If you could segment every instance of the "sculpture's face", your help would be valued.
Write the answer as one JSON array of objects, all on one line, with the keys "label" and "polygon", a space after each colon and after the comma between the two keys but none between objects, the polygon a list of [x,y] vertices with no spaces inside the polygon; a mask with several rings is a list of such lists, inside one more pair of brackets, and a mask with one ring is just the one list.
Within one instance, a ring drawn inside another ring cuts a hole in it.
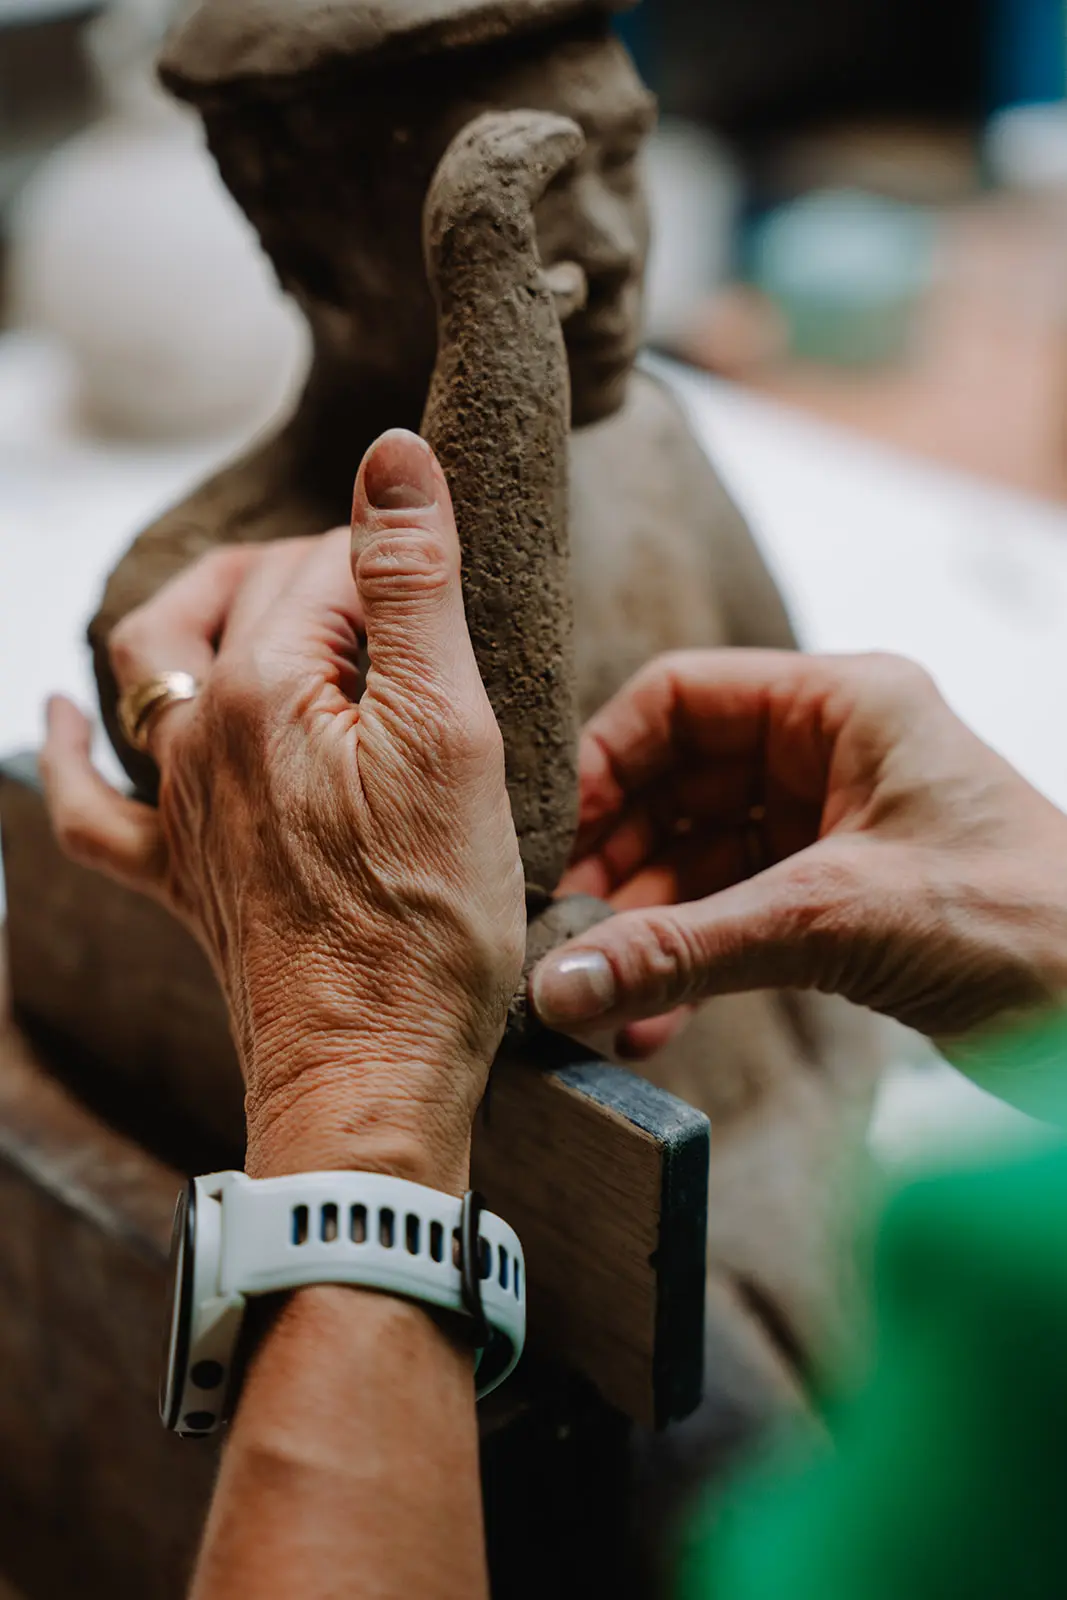
[{"label": "sculpture's face", "polygon": [[207,117],[211,141],[226,181],[255,224],[283,282],[303,306],[321,341],[340,356],[380,372],[389,386],[402,389],[408,375],[425,383],[436,345],[435,317],[426,282],[421,243],[421,206],[437,163],[460,128],[485,110],[523,108],[554,110],[576,119],[586,133],[586,150],[555,181],[537,209],[539,241],[546,266],[569,258],[584,267],[589,283],[588,305],[564,327],[571,369],[574,423],[582,426],[613,414],[622,405],[640,340],[643,278],[648,246],[647,210],[640,175],[640,148],[654,121],[654,101],[641,84],[622,44],[607,34],[536,46],[536,40],[488,62],[437,61],[354,85],[340,78],[303,92],[298,86],[273,105],[234,104]]},{"label": "sculpture's face", "polygon": [[504,78],[494,104],[504,109],[528,106],[561,112],[577,121],[586,135],[586,148],[579,158],[558,176],[535,213],[541,252],[546,266],[567,259],[579,262],[588,277],[588,305],[570,319],[564,329],[571,370],[574,421],[582,425],[612,414],[621,406],[640,343],[643,281],[649,242],[648,218],[639,155],[655,119],[655,101],[642,86],[624,49],[612,39],[560,47],[549,57]]}]

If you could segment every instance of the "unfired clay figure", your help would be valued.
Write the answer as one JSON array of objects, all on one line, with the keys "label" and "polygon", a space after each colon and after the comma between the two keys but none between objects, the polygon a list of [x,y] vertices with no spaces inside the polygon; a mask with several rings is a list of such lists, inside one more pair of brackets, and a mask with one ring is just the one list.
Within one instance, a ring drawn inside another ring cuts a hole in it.
[{"label": "unfired clay figure", "polygon": [[[611,27],[604,0],[205,0],[164,52],[163,80],[200,108],[217,164],[313,330],[314,364],[297,412],[275,437],[208,483],[142,535],[114,574],[91,632],[108,729],[117,740],[105,641],[116,620],[190,560],[220,542],[313,533],[347,520],[354,471],[365,447],[386,426],[424,424],[451,477],[465,549],[465,592],[479,659],[504,729],[528,882],[551,890],[573,825],[573,718],[588,715],[654,653],[679,646],[792,644],[789,621],[753,542],[668,392],[634,368],[648,230],[637,159],[654,111]],[[864,1126],[877,1062],[866,1020],[816,995],[750,995],[711,1004],[647,1074],[709,1113],[713,1123],[709,1239],[709,1388],[718,1440],[800,1389],[812,1351],[825,1347],[840,1302],[824,1243],[831,1175],[846,1129]],[[506,214],[462,204],[463,142],[472,138],[526,198]],[[566,402],[551,353],[559,334],[550,290],[562,312],[570,378],[569,520],[564,518]],[[431,394],[438,335],[421,234],[425,199],[447,150],[426,214],[429,268],[441,303],[442,344]],[[463,135],[474,118],[501,110],[551,113],[550,118],[512,120]],[[565,568],[569,531],[576,679],[571,678]],[[496,607],[503,578],[521,625],[502,632]],[[132,776],[150,788],[154,773],[119,745]],[[531,164],[509,169],[517,127]],[[513,781],[524,760],[542,785]],[[523,704],[533,746],[519,749]]]}]

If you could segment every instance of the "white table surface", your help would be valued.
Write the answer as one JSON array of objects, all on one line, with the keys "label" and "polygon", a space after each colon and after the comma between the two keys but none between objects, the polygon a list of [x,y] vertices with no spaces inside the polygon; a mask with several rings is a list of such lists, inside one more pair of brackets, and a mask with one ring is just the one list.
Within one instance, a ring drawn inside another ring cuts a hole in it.
[{"label": "white table surface", "polygon": [[[911,655],[933,671],[954,708],[1052,798],[1067,807],[1067,753],[1061,697],[1067,677],[1067,509],[1041,503],[895,453],[723,384],[670,368],[698,430],[754,527],[787,596],[808,647],[830,650],[889,649]],[[140,527],[236,449],[236,438],[151,447],[93,438],[80,427],[72,401],[71,377],[61,353],[35,337],[13,333],[0,336],[0,750],[24,748],[39,742],[41,702],[52,690],[63,690],[91,706],[93,697],[83,633],[109,566]],[[892,1079],[877,1123],[877,1143],[888,1156],[940,1148],[957,1131],[1023,1129],[946,1068]]]}]

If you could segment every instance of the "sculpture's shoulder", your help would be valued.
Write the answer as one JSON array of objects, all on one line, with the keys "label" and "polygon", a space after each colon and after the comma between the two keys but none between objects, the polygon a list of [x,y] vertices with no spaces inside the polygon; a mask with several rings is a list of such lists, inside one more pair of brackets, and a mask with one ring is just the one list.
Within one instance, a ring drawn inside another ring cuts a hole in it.
[{"label": "sculpture's shoulder", "polygon": [[258,443],[207,479],[144,528],[110,575],[101,609],[91,625],[91,636],[106,635],[123,615],[152,596],[163,584],[202,555],[219,546],[233,543],[262,542],[317,532],[347,517],[343,500],[337,516],[329,517],[329,510],[296,471],[284,429],[270,439]]},{"label": "sculpture's shoulder", "polygon": [[615,417],[572,435],[571,529],[582,712],[588,713],[651,657],[666,650],[734,644],[789,646],[794,638],[784,606],[744,519],[699,442],[681,405],[662,381],[640,370],[633,379],[626,405]]},{"label": "sculpture's shoulder", "polygon": [[631,381],[625,406],[609,420],[575,432],[573,440],[579,470],[586,464],[602,467],[609,464],[623,468],[630,475],[640,474],[644,466],[658,462],[656,477],[667,476],[661,471],[666,462],[682,468],[688,489],[698,482],[718,481],[714,468],[697,439],[683,407],[665,382],[650,373],[638,368]]},{"label": "sculpture's shoulder", "polygon": [[683,406],[665,382],[639,368],[632,381],[626,405],[611,420],[573,434],[572,470],[579,499],[585,491],[602,494],[605,481],[617,485],[617,498],[632,507],[634,531],[651,517],[674,549],[680,544],[694,545],[722,581],[730,561],[755,548],[746,521],[697,436]]}]

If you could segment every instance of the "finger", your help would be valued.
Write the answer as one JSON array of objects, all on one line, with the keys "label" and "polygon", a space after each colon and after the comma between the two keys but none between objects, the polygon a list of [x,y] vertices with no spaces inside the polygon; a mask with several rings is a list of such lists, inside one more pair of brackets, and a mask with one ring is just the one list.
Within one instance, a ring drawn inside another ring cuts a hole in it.
[{"label": "finger", "polygon": [[576,862],[569,868],[558,888],[558,893],[567,895],[582,894],[607,900],[646,863],[660,839],[660,830],[647,811],[635,811],[624,817],[617,827],[604,838],[595,852]]},{"label": "finger", "polygon": [[749,826],[716,833],[678,837],[668,850],[642,867],[607,897],[616,912],[675,904],[707,897],[750,879],[770,866],[762,832]]},{"label": "finger", "polygon": [[91,723],[76,706],[62,697],[52,697],[46,711],[46,738],[40,759],[46,805],[56,839],[65,853],[79,864],[97,869],[140,891],[154,893],[161,887],[165,860],[165,846],[157,810],[117,793],[98,773],[91,762]]},{"label": "finger", "polygon": [[317,705],[335,713],[359,699],[363,681],[358,665],[364,619],[350,562],[351,534],[347,526],[313,538],[289,541],[263,558],[239,593],[220,651],[219,664],[232,660],[254,663],[261,689],[273,684],[300,685],[303,693],[313,684]]},{"label": "finger", "polygon": [[281,540],[261,549],[259,560],[251,567],[239,588],[227,618],[220,653],[241,650],[264,638],[264,631],[274,629],[277,617],[285,618],[288,603],[301,609],[309,605],[324,609],[337,602],[346,613],[354,610],[355,592],[348,560],[349,529],[340,527],[325,534]]},{"label": "finger", "polygon": [[[772,830],[766,802],[768,787],[761,778],[755,783],[751,765],[734,759],[710,762],[700,757],[633,796],[628,796],[606,770],[603,749],[595,740],[584,744],[580,766],[582,824],[575,845],[572,861],[559,892],[614,899],[645,868],[671,855],[684,856],[696,865],[710,838],[713,844],[726,833],[740,834],[754,826],[767,824],[767,843],[770,848],[789,837],[789,853],[813,842],[818,835],[820,810],[806,811],[798,824],[796,803],[785,796],[776,807]],[[702,888],[687,893],[707,893],[753,873],[749,863],[731,874],[719,873]],[[760,868],[788,852],[775,848],[769,859],[760,860]]]},{"label": "finger", "polygon": [[621,1061],[645,1062],[656,1056],[682,1033],[694,1015],[695,1007],[680,1007],[666,1015],[632,1023],[621,1030],[616,1040],[615,1053]]},{"label": "finger", "polygon": [[680,652],[660,657],[644,669],[590,720],[583,735],[583,825],[595,824],[597,815],[621,811],[630,799],[699,757],[729,766],[729,784],[750,792],[767,776],[784,775],[790,787],[810,797],[822,794],[831,722],[844,714],[846,700],[835,706],[833,692],[849,681],[850,665],[788,652],[732,649]]},{"label": "finger", "polygon": [[545,1024],[559,1031],[622,1026],[721,994],[768,988],[816,988],[847,994],[849,963],[856,941],[867,938],[883,919],[871,881],[844,852],[823,843],[723,893],[692,903],[623,912],[542,960],[532,975],[530,994],[534,1009]]},{"label": "finger", "polygon": [[[608,840],[601,850],[570,868],[558,888],[562,895],[586,894],[608,901],[616,912],[646,907],[669,905],[717,892],[750,878],[778,858],[778,851],[769,859],[765,831],[742,822],[732,827],[719,829],[681,817],[670,834],[648,825],[639,831],[635,818]],[[788,854],[810,845],[814,836],[809,827]]]},{"label": "finger", "polygon": [[239,588],[262,551],[258,547],[232,546],[210,552],[162,587],[150,600],[130,613],[117,624],[108,641],[111,663],[120,692],[140,683],[160,670],[183,670],[201,678],[214,660],[217,641]]},{"label": "finger", "polygon": [[[199,683],[206,677],[214,661],[217,641],[239,588],[261,553],[256,547],[232,546],[210,552],[162,587],[148,602],[131,612],[117,624],[109,639],[109,659],[121,695],[165,672],[187,672]],[[192,713],[189,701],[162,705],[146,731],[152,756],[160,761],[161,741]]]},{"label": "finger", "polygon": [[367,694],[388,697],[400,693],[417,702],[432,698],[454,707],[485,698],[466,624],[460,578],[460,548],[448,486],[433,453],[421,439],[403,429],[384,434],[364,457],[355,486],[352,527],[352,561],[370,657]]}]

